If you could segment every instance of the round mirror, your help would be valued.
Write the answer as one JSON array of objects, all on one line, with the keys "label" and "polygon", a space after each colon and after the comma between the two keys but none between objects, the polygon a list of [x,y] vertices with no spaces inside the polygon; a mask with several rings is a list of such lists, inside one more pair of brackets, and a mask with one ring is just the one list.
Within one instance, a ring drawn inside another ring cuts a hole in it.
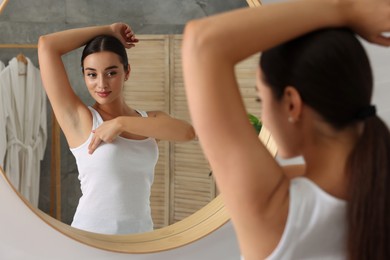
[{"label": "round mirror", "polygon": [[[181,62],[180,52],[181,34],[171,34],[172,31],[180,33],[186,20],[235,8],[246,6],[245,1],[228,1],[223,3],[216,1],[198,3],[181,1],[180,11],[175,18],[168,11],[176,8],[173,2],[153,6],[146,4],[136,4],[136,9],[141,11],[147,18],[133,18],[134,22],[129,22],[137,33],[140,40],[136,47],[128,50],[129,60],[132,68],[130,77],[125,87],[126,102],[132,107],[143,110],[162,110],[177,118],[191,122],[188,114],[182,81]],[[159,159],[156,169],[152,188],[151,201],[152,215],[155,229],[161,228],[177,222],[189,216],[206,205],[217,196],[218,192],[213,179],[209,174],[210,170],[197,141],[182,143],[159,141]],[[76,163],[74,158],[68,147],[63,134],[60,138],[60,159],[55,159],[56,167],[60,168],[60,181],[54,182],[51,169],[53,162],[52,158],[58,156],[58,152],[54,151],[59,146],[52,147],[52,138],[49,138],[41,175],[39,208],[67,224],[71,223],[81,194]],[[86,88],[81,74],[80,65],[81,49],[65,55],[64,60],[72,85],[79,96],[89,105],[93,102]],[[253,67],[243,62],[242,70],[243,87],[248,95],[255,94],[253,87],[255,83],[252,76]],[[87,16],[88,22],[98,20],[105,8],[94,6],[94,13]],[[123,4],[117,5],[112,12],[119,15],[134,16],[123,12]],[[157,24],[166,21],[169,13],[171,19],[165,23],[173,24],[175,29],[168,30],[165,26]],[[255,101],[251,99],[252,114],[259,115],[259,108],[254,105]],[[68,13],[76,18],[78,8],[73,8]],[[139,25],[138,21],[145,19],[149,25]],[[149,29],[147,34],[142,34],[148,26],[157,28]],[[55,186],[57,191],[52,191]]]},{"label": "round mirror", "polygon": [[[113,251],[130,253],[153,252],[176,247],[189,243],[206,235],[226,222],[228,218],[220,198],[213,199],[218,193],[210,176],[207,162],[204,158],[197,143],[193,142],[184,144],[168,143],[161,142],[160,147],[161,162],[157,169],[156,177],[152,194],[152,208],[155,222],[158,229],[149,233],[120,236],[116,236],[96,234],[75,229],[68,226],[68,222],[63,223],[50,217],[27,202],[33,211],[49,224],[61,232],[79,241],[96,247]],[[150,108],[163,110],[171,114],[175,117],[191,121],[187,113],[181,74],[180,47],[181,35],[162,35],[139,35],[142,39],[140,46],[128,52],[133,69],[132,79],[126,88],[129,104],[146,110]],[[237,76],[249,113],[259,115],[259,107],[255,100],[255,68],[259,57],[252,57],[237,66]],[[65,154],[61,159],[61,187],[78,187],[77,172],[76,167],[71,156]],[[73,211],[64,206],[78,201],[77,192],[71,189],[62,194],[62,207],[64,213]],[[42,197],[46,197],[46,202],[41,203],[40,208],[46,211],[50,202],[50,191],[47,179],[41,182]],[[73,75],[80,75],[74,79],[76,85],[84,86],[77,83],[81,78],[80,68],[74,65],[68,72]],[[70,64],[79,64],[79,52],[74,55],[68,55],[63,59]],[[145,92],[141,85],[157,86],[155,93]],[[153,71],[154,75],[145,75],[142,70],[143,66],[148,66],[148,72]],[[264,128],[262,135],[265,142],[269,142],[269,135]],[[49,172],[50,164],[44,163],[41,171]],[[144,53],[150,46],[150,51],[156,52],[149,55],[150,60],[146,59],[148,53]],[[251,6],[260,5],[258,1],[247,1]],[[23,50],[23,52],[32,52],[30,56],[34,62],[34,50]],[[197,3],[207,15],[207,6]],[[140,100],[149,100],[150,104],[136,103]],[[150,70],[151,66],[159,67],[159,71]],[[16,46],[10,46],[17,52],[22,51]],[[82,13],[82,10],[64,6]],[[178,211],[170,211],[173,206]],[[6,15],[12,18],[12,13]],[[66,151],[68,146],[63,145]],[[188,190],[197,187],[194,191]],[[166,199],[162,203],[161,198]]]}]

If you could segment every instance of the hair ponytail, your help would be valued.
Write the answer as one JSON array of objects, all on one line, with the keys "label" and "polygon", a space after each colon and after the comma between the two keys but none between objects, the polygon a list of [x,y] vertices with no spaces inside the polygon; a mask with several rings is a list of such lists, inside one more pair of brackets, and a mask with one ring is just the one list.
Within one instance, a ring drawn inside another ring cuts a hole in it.
[{"label": "hair ponytail", "polygon": [[309,106],[317,112],[335,129],[342,129],[358,122],[364,122],[364,129],[360,139],[351,153],[346,165],[346,170],[350,177],[347,216],[348,233],[346,242],[349,258],[354,260],[361,259],[369,260],[390,259],[390,135],[389,130],[382,120],[375,115],[375,106],[370,107],[373,83],[373,79],[368,57],[363,47],[352,31],[345,29],[325,29],[310,33],[275,47],[262,53],[260,63],[263,79],[271,89],[276,99],[280,101],[286,86],[294,86],[299,92],[305,104]]},{"label": "hair ponytail", "polygon": [[373,116],[366,119],[364,129],[362,135],[355,148],[350,155],[347,165],[347,172],[349,176],[350,183],[349,188],[349,197],[347,215],[348,229],[347,242],[349,258],[354,260],[359,259],[390,259],[390,134],[389,130],[382,120],[378,116]]}]

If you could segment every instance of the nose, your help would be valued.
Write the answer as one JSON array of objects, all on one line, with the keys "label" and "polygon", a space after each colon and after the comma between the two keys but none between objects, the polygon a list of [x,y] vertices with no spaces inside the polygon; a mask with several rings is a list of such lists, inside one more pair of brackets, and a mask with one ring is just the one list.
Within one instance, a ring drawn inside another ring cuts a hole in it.
[{"label": "nose", "polygon": [[98,77],[97,84],[98,89],[103,89],[101,90],[108,88],[107,82],[104,76],[101,75]]}]

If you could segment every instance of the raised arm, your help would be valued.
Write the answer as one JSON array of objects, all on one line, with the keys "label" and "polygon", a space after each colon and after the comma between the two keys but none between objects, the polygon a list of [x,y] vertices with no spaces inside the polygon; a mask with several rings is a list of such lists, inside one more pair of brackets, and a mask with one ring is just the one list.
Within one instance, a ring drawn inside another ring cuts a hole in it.
[{"label": "raised arm", "polygon": [[88,109],[74,92],[71,86],[63,63],[61,57],[65,54],[78,48],[84,45],[93,38],[101,34],[113,35],[120,39],[127,48],[134,46],[130,39],[134,36],[129,28],[122,28],[119,23],[111,25],[80,28],[67,30],[46,35],[39,37],[38,52],[42,81],[52,107],[59,123],[67,138],[69,144],[80,144],[80,140],[85,140],[88,135],[91,128],[92,120],[90,113]]},{"label": "raised arm", "polygon": [[273,4],[257,8],[248,8],[214,16],[191,22],[186,26],[182,53],[186,92],[193,123],[203,149],[210,163],[219,188],[232,218],[239,239],[241,250],[247,260],[264,258],[274,249],[281,236],[288,211],[288,182],[282,169],[259,141],[247,119],[246,113],[234,73],[235,64],[251,55],[264,50],[308,32],[325,27],[351,26],[369,40],[386,45],[390,41],[380,36],[381,32],[389,29],[389,16],[383,12],[389,12],[389,1],[381,0],[376,1],[370,0],[308,0]]}]

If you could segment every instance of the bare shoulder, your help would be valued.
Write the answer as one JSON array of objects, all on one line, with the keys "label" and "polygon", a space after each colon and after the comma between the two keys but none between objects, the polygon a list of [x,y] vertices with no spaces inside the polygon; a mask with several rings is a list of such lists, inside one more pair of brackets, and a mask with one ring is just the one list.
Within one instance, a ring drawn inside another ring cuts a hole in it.
[{"label": "bare shoulder", "polygon": [[162,111],[154,110],[156,111],[147,111],[148,116],[151,117],[159,117],[164,116],[168,117],[170,116],[166,113]]}]

